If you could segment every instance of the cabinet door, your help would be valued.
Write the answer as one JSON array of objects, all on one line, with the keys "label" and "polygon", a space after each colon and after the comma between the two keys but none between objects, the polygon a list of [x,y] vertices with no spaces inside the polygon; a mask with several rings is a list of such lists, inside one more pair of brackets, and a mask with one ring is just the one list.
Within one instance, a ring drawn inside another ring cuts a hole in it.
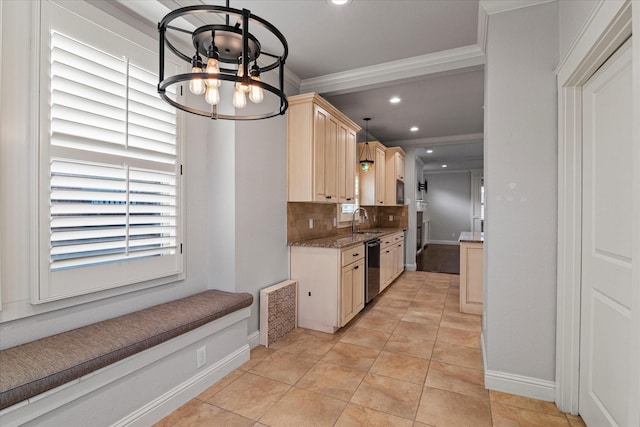
[{"label": "cabinet door", "polygon": [[357,315],[361,311],[364,306],[364,259],[362,258],[357,261],[342,268],[341,281],[341,326],[345,325]]},{"label": "cabinet door", "polygon": [[381,250],[380,261],[380,276],[381,274],[380,283],[380,291],[384,290],[389,284],[392,273],[394,261],[393,260],[394,255],[393,250],[394,246],[390,246],[386,248]]},{"label": "cabinet door", "polygon": [[355,193],[356,179],[355,181],[357,163],[356,162],[357,143],[356,137],[356,133],[354,130],[347,127],[345,148],[346,154],[346,164],[345,183],[346,187],[345,194],[345,202],[350,203],[355,203]]},{"label": "cabinet door", "polygon": [[327,143],[326,145],[329,116],[327,111],[314,104],[314,150],[313,154],[314,162],[314,200],[319,201],[324,200],[326,193],[326,160],[327,156],[326,153]]},{"label": "cabinet door", "polygon": [[349,265],[342,268],[341,281],[341,320],[340,325],[344,326],[347,322],[353,318],[353,294],[354,282],[353,265]]},{"label": "cabinet door", "polygon": [[394,261],[394,278],[401,274],[404,269],[404,246],[403,242],[401,242],[396,244],[395,256]]},{"label": "cabinet door", "polygon": [[404,182],[404,157],[399,153],[395,153],[394,158],[395,167],[396,175],[396,179]]},{"label": "cabinet door", "polygon": [[342,123],[339,123],[338,132],[338,203],[354,203],[355,199],[355,174],[356,136],[355,132]]},{"label": "cabinet door", "polygon": [[376,147],[375,160],[375,189],[376,205],[384,205],[385,183],[385,153],[383,149]]},{"label": "cabinet door", "polygon": [[325,199],[336,203],[338,200],[338,138],[339,122],[333,117],[329,115],[327,134],[326,147],[325,152],[326,156],[325,163],[325,178],[326,182],[325,193]]},{"label": "cabinet door", "polygon": [[353,310],[354,316],[361,311],[364,307],[364,302],[365,269],[364,258],[355,263],[353,274],[353,294],[352,300]]},{"label": "cabinet door", "polygon": [[464,313],[477,314],[482,314],[483,300],[483,245],[476,243],[462,243],[460,249],[460,311]]},{"label": "cabinet door", "polygon": [[325,110],[317,105],[314,105],[314,201],[330,201],[337,202],[337,154],[338,122]]}]

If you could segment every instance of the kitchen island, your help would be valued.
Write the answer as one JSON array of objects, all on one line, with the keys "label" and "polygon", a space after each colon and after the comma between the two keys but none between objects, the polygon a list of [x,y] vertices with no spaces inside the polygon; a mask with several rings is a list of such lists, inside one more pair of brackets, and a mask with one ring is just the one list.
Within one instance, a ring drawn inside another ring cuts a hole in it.
[{"label": "kitchen island", "polygon": [[462,232],[459,237],[460,247],[460,312],[465,313],[483,315],[483,251],[484,233],[476,232]]}]

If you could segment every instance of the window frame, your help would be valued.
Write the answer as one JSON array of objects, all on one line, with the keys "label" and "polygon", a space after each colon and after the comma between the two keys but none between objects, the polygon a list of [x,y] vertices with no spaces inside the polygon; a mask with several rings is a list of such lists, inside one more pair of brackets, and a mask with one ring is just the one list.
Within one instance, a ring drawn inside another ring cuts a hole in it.
[{"label": "window frame", "polygon": [[[176,246],[175,269],[160,278],[153,274],[141,274],[126,281],[116,281],[107,286],[91,287],[91,269],[101,273],[122,264],[105,264],[97,269],[76,268],[76,276],[84,276],[88,285],[81,289],[50,289],[50,264],[49,260],[50,226],[50,173],[49,164],[52,158],[50,147],[50,76],[49,72],[51,33],[54,29],[93,47],[119,57],[137,58],[130,62],[157,74],[158,56],[149,43],[144,47],[145,37],[141,34],[140,40],[128,34],[120,35],[101,24],[100,13],[88,16],[78,14],[72,4],[70,10],[64,5],[41,1],[39,9],[40,19],[38,45],[35,50],[41,72],[36,78],[38,90],[36,95],[37,143],[34,166],[36,179],[35,186],[36,192],[35,211],[37,227],[34,245],[35,269],[30,295],[31,304],[38,304],[83,296],[82,302],[135,291],[185,279],[185,239],[184,216],[185,209],[183,169],[184,161],[184,113],[176,112],[176,158],[174,167],[176,183]],[[131,270],[152,269],[154,262],[165,257],[126,261],[126,265],[136,264]],[[107,163],[114,159],[96,152],[91,161],[98,163]],[[186,70],[184,64],[173,62],[177,69]]]}]

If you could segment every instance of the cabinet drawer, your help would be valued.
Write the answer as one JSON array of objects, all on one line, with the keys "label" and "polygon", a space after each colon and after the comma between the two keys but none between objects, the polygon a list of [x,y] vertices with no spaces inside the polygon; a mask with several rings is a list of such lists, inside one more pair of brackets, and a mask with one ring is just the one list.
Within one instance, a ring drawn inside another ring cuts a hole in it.
[{"label": "cabinet drawer", "polygon": [[396,243],[395,237],[394,239],[395,234],[390,234],[382,237],[381,238],[381,249],[387,248],[395,243]]},{"label": "cabinet drawer", "polygon": [[364,257],[364,245],[359,245],[352,248],[346,249],[342,251],[341,256],[341,266],[345,266],[354,262]]},{"label": "cabinet drawer", "polygon": [[402,241],[404,240],[404,234],[403,232],[399,232],[392,235],[391,238],[394,244]]}]

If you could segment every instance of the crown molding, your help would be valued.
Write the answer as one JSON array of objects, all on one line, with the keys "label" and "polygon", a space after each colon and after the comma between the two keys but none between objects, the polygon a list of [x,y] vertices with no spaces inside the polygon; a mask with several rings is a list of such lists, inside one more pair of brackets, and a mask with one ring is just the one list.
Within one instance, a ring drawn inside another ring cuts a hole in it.
[{"label": "crown molding", "polygon": [[484,54],[486,51],[486,44],[488,24],[488,15],[487,11],[482,7],[478,7],[478,25],[477,44]]},{"label": "crown molding", "polygon": [[302,92],[315,92],[334,95],[343,93],[347,93],[364,88],[379,86],[401,80],[411,79],[433,74],[445,72],[483,65],[485,60],[483,51],[476,45],[462,47],[409,58],[326,75],[302,80],[300,88]]},{"label": "crown molding", "polygon": [[478,142],[483,142],[484,138],[484,133],[473,133],[471,134],[466,134],[454,135],[439,137],[421,138],[408,140],[390,141],[390,143],[406,147],[410,147],[417,146],[424,147],[440,145],[450,145],[471,143]]},{"label": "crown molding", "polygon": [[480,0],[480,9],[483,9],[486,13],[488,15],[505,12],[527,7],[554,2],[557,0]]}]

